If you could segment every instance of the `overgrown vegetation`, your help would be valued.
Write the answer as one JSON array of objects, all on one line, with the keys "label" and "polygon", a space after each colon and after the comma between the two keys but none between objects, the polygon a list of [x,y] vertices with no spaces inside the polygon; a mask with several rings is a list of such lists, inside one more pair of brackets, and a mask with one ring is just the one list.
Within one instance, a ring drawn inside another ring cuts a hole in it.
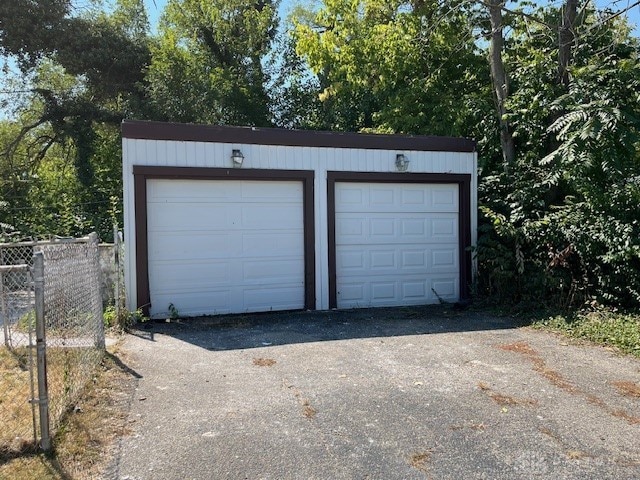
[{"label": "overgrown vegetation", "polygon": [[555,315],[534,322],[534,327],[550,329],[572,337],[614,347],[623,352],[640,357],[640,315],[623,314],[606,311],[583,313],[574,312],[568,315]]},{"label": "overgrown vegetation", "polygon": [[535,305],[566,309],[587,306],[637,310],[640,304],[640,47],[622,12],[599,10],[592,3],[573,0],[547,4],[445,1],[329,0],[312,7],[302,4],[278,27],[276,0],[168,0],[157,33],[151,33],[142,0],[117,0],[109,8],[99,0],[80,10],[73,0],[46,2],[18,0],[0,4],[0,50],[5,60],[1,102],[9,118],[0,121],[0,226],[4,236],[75,235],[97,229],[105,241],[111,237],[111,218],[120,216],[121,189],[119,121],[129,118],[395,133],[468,136],[478,141],[480,176],[480,237],[474,252],[478,261],[477,294],[496,303]]},{"label": "overgrown vegetation", "polygon": [[128,330],[133,325],[147,321],[148,319],[143,313],[141,309],[136,310],[132,312],[123,307],[121,307],[118,311],[114,305],[108,305],[103,312],[103,321],[105,328],[113,330],[117,333],[121,333]]}]

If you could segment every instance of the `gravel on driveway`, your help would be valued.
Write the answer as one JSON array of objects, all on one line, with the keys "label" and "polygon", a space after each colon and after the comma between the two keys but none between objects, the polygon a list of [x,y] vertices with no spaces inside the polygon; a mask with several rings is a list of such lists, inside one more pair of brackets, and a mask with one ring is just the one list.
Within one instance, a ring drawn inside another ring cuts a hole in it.
[{"label": "gravel on driveway", "polygon": [[144,324],[123,343],[140,378],[132,402],[130,416],[131,435],[123,438],[113,477],[126,480],[199,479],[529,479],[640,479],[640,361],[605,348],[579,344],[555,335],[515,325],[513,321],[475,312],[455,312],[446,307],[411,308],[269,314],[205,318]]}]

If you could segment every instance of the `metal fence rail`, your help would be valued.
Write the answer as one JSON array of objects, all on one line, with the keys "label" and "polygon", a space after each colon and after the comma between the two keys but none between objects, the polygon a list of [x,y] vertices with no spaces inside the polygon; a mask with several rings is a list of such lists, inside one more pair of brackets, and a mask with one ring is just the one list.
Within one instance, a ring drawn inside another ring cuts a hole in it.
[{"label": "metal fence rail", "polygon": [[[11,421],[0,422],[0,450],[18,450],[30,443],[36,444],[39,431],[41,446],[46,449],[50,446],[49,426],[54,433],[66,411],[71,408],[92,375],[103,354],[105,342],[100,289],[100,271],[97,236],[93,234],[86,238],[62,241],[14,244],[0,244],[0,298],[3,329],[0,355],[0,416]],[[39,415],[34,414],[38,405]]]}]

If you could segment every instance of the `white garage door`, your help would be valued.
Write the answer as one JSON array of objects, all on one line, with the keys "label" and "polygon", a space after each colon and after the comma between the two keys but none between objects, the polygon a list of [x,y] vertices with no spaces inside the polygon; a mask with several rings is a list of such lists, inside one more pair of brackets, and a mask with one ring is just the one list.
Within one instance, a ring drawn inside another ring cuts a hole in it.
[{"label": "white garage door", "polygon": [[303,222],[303,184],[297,181],[175,180],[147,180],[147,215],[149,283],[151,300],[150,314],[157,317],[166,314],[172,303],[181,315],[192,316],[196,315],[298,309],[304,308],[304,245]]},{"label": "white garage door", "polygon": [[458,184],[406,184],[337,182],[335,186],[336,264],[337,308],[412,305],[438,303],[438,297],[444,300],[457,300],[459,296],[459,279]]}]

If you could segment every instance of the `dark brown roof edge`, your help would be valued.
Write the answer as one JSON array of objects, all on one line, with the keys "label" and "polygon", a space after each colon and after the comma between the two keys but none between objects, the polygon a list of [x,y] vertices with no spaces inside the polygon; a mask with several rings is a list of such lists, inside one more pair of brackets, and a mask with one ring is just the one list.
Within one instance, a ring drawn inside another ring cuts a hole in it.
[{"label": "dark brown roof edge", "polygon": [[122,137],[133,139],[214,142],[226,143],[295,146],[373,149],[427,151],[476,152],[476,142],[467,138],[455,137],[423,136],[368,134],[269,128],[225,126],[186,124],[145,121],[125,120],[122,124]]}]

